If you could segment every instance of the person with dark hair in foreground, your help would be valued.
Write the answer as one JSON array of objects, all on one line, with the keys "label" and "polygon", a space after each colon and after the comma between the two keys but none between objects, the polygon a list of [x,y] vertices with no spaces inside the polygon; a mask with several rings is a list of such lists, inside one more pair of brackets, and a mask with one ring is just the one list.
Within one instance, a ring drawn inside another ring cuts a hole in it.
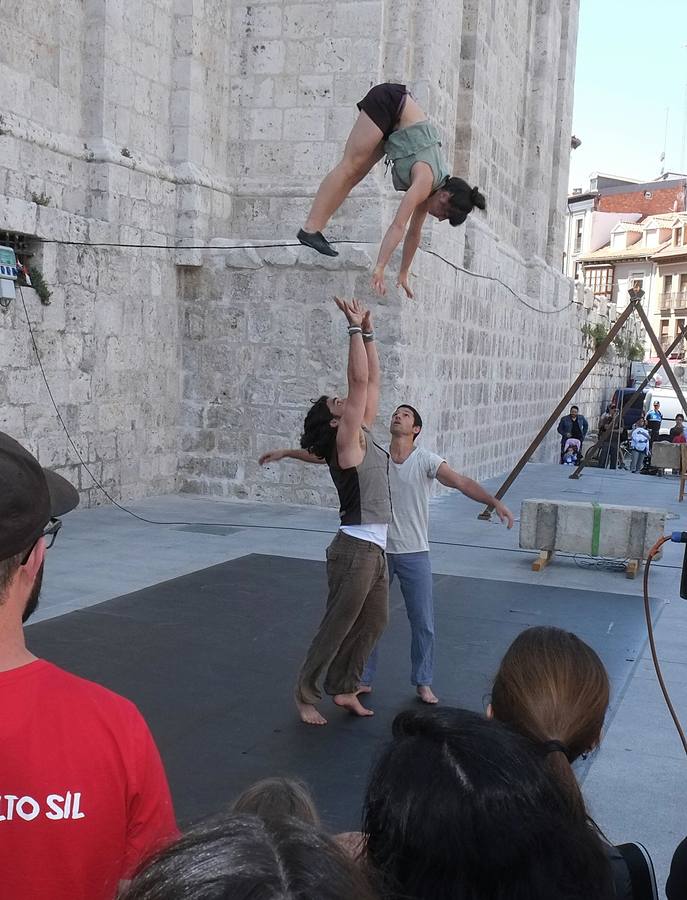
[{"label": "person with dark hair in foreground", "polygon": [[288,816],[319,828],[321,824],[312,795],[304,783],[296,779],[280,777],[272,777],[258,781],[247,788],[232,804],[232,813],[257,815],[263,818],[271,818],[277,816]]},{"label": "person with dark hair in foreground", "polygon": [[687,837],[678,846],[672,858],[671,863],[669,876],[666,883],[666,894],[667,900],[687,900]]},{"label": "person with dark hair in foreground", "polygon": [[447,218],[452,226],[461,225],[474,208],[486,209],[485,199],[477,187],[472,187],[461,178],[452,177],[443,159],[439,135],[404,84],[386,83],[374,86],[358,104],[359,114],[346,143],[342,159],[321,183],[304,226],[298,233],[298,241],[326,255],[338,255],[322,233],[329,220],[353,189],[385,155],[391,167],[394,189],[406,193],[382,241],[372,279],[372,287],[380,295],[387,293],[383,273],[395,249],[405,235],[398,284],[411,299],[414,294],[409,284],[410,266],[420,243],[423,224],[428,214],[443,222]]},{"label": "person with dark hair in foreground", "polygon": [[[441,456],[415,443],[422,429],[423,423],[419,412],[408,404],[400,404],[391,416],[390,465],[389,469],[392,506],[392,520],[388,530],[387,555],[389,582],[398,577],[411,630],[411,680],[421,701],[432,705],[439,701],[432,689],[435,645],[433,587],[428,534],[430,493],[435,479],[443,485],[457,490],[476,502],[493,506],[501,521],[511,528],[513,524],[513,516],[509,509],[473,480],[453,470]],[[261,466],[287,458],[313,463],[325,463],[323,459],[302,449],[286,448],[266,452],[258,458]],[[361,680],[361,693],[370,693],[377,666],[378,650],[376,646],[367,661]]]},{"label": "person with dark hair in foreground", "polygon": [[314,725],[326,725],[326,720],[314,706],[321,698],[318,679],[326,672],[324,688],[337,705],[358,716],[373,715],[358,699],[360,680],[365,662],[388,622],[388,578],[385,551],[391,508],[389,481],[389,456],[373,439],[369,430],[377,415],[380,385],[380,368],[370,313],[355,300],[348,302],[334,298],[348,321],[349,348],[347,373],[348,393],[346,398],[321,396],[305,416],[301,447],[326,462],[340,499],[340,528],[327,550],[328,595],[325,613],[299,674],[296,692],[296,702],[302,722]]},{"label": "person with dark hair in foreground", "polygon": [[593,649],[575,635],[559,628],[539,626],[526,629],[511,644],[502,660],[494,681],[488,715],[510,726],[531,740],[540,748],[542,764],[562,785],[573,813],[589,822],[590,829],[600,835],[612,865],[616,896],[625,900],[652,900],[658,896],[652,862],[643,846],[634,843],[612,846],[604,837],[587,812],[584,800],[571,765],[576,759],[589,753],[599,745],[610,693],[609,678],[602,661]]},{"label": "person with dark hair in foreground", "polygon": [[159,855],[137,875],[120,900],[267,900],[375,900],[376,896],[362,871],[333,840],[297,819],[287,817],[266,819],[247,815],[233,815],[203,823],[191,829],[177,842]]},{"label": "person with dark hair in foreground", "polygon": [[363,835],[365,860],[379,877],[383,896],[389,900],[582,900],[611,900],[613,894],[610,867],[598,836],[588,827],[584,816],[571,807],[563,790],[542,766],[536,748],[528,739],[478,714],[464,710],[437,707],[399,713],[392,726],[393,739],[373,770],[365,798]]},{"label": "person with dark hair in foreground", "polygon": [[26,646],[23,624],[37,608],[42,581],[45,554],[55,541],[62,523],[59,517],[77,507],[79,494],[63,477],[41,467],[36,459],[8,435],[0,434],[0,695],[2,702],[2,740],[0,746],[0,769],[2,776],[0,862],[1,896],[18,900],[113,900],[121,884],[143,860],[178,835],[168,785],[155,743],[140,713],[131,702],[92,682],[73,676],[47,661],[35,657]]}]

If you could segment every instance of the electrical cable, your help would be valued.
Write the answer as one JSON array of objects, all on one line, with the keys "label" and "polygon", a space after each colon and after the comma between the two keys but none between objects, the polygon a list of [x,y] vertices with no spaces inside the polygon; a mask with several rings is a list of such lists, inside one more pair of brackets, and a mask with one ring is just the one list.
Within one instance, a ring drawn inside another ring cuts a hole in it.
[{"label": "electrical cable", "polygon": [[[244,250],[257,250],[275,248],[301,247],[300,242],[284,242],[238,245],[234,244],[220,245],[197,244],[187,245],[152,244],[126,242],[98,242],[67,240],[43,238],[32,238],[33,242],[37,243],[84,247],[148,249],[171,250],[219,250],[223,251]],[[500,284],[525,306],[533,311],[543,314],[552,314],[560,312],[575,304],[573,299],[563,306],[556,309],[543,310],[526,300],[508,284],[496,276],[475,272],[467,268],[454,263],[435,251],[419,247],[420,252],[436,257],[457,272],[460,271],[473,277],[487,280]],[[347,239],[330,241],[331,244],[377,244],[378,242]]]},{"label": "electrical cable", "polygon": [[436,257],[452,268],[457,272],[463,272],[476,278],[480,278],[498,283],[504,287],[517,299],[530,309],[543,314],[551,314],[560,312],[572,305],[575,301],[571,300],[563,306],[557,309],[545,310],[538,308],[524,300],[514,289],[497,277],[472,271],[447,259],[435,251],[427,249],[420,248],[421,252]]},{"label": "electrical cable", "polygon": [[683,748],[687,755],[687,739],[673,705],[664,680],[657,654],[652,620],[651,615],[648,586],[650,567],[652,560],[662,545],[671,540],[671,536],[662,536],[654,545],[649,552],[646,562],[643,581],[644,607],[652,660],[663,696],[680,738]]}]

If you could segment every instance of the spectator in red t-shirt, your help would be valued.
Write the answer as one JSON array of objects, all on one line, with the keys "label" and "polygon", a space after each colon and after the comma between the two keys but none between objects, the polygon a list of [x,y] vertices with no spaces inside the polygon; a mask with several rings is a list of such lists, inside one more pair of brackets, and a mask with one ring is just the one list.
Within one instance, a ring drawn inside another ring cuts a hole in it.
[{"label": "spectator in red t-shirt", "polygon": [[122,884],[148,855],[164,846],[178,834],[166,778],[154,741],[140,713],[131,702],[93,683],[74,676],[33,655],[26,646],[22,625],[36,609],[41,586],[45,550],[53,544],[62,522],[57,517],[75,508],[79,499],[76,490],[64,478],[41,468],[35,458],[10,437],[0,432],[0,699],[2,714],[2,739],[0,743],[0,895],[18,900],[112,900]]}]

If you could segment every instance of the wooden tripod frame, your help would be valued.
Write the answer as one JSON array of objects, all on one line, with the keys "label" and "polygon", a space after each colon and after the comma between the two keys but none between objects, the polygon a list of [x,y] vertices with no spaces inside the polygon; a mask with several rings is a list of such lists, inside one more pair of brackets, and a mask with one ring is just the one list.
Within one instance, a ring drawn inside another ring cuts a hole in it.
[{"label": "wooden tripod frame", "polygon": [[[598,362],[606,352],[634,311],[637,313],[656,352],[659,361],[625,405],[632,404],[662,364],[683,409],[687,411],[687,403],[667,357],[683,337],[687,337],[687,329],[683,328],[672,344],[664,351],[641,304],[641,298],[635,298],[625,308],[582,370],[520,458],[510,473],[494,495],[497,500],[502,499],[515,481],[529,460]],[[480,519],[489,520],[493,511],[493,506],[488,506],[478,515]],[[578,479],[585,464],[584,460],[569,477]]]}]

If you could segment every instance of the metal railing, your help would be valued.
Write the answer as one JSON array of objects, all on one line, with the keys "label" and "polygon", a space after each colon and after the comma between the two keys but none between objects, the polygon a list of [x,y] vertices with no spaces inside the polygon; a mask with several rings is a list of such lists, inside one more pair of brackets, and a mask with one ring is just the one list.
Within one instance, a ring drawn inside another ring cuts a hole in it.
[{"label": "metal railing", "polygon": [[679,291],[664,292],[659,295],[660,310],[663,310],[673,308],[687,308],[687,290],[683,290]]}]

